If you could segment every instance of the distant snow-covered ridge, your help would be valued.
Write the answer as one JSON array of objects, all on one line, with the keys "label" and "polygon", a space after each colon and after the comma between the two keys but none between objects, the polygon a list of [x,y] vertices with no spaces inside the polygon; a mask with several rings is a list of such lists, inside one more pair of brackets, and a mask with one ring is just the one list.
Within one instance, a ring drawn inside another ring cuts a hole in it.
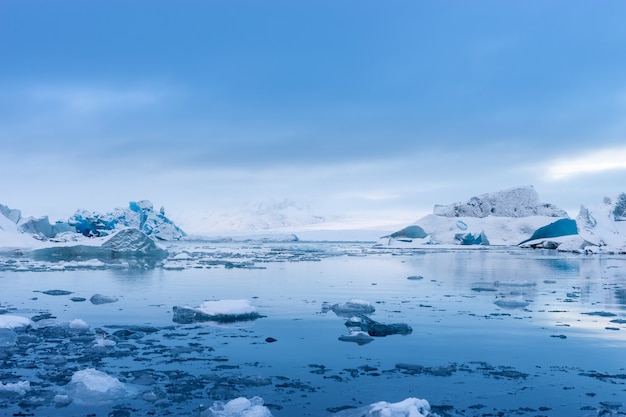
[{"label": "distant snow-covered ridge", "polygon": [[404,247],[424,247],[424,245],[445,245],[520,246],[527,247],[556,249],[580,253],[597,252],[626,253],[626,194],[620,194],[616,199],[606,198],[602,205],[589,209],[582,206],[576,220],[569,218],[566,212],[551,204],[543,204],[532,186],[524,186],[473,197],[466,201],[447,205],[436,205],[432,214],[425,216],[403,229],[379,239],[378,246]]},{"label": "distant snow-covered ridge", "polygon": [[289,231],[298,230],[315,225],[326,224],[330,222],[339,222],[343,220],[340,216],[326,215],[314,212],[309,205],[297,203],[288,199],[283,200],[258,203],[253,206],[233,212],[221,213],[205,213],[198,222],[200,226],[199,234],[205,234],[244,232]]}]

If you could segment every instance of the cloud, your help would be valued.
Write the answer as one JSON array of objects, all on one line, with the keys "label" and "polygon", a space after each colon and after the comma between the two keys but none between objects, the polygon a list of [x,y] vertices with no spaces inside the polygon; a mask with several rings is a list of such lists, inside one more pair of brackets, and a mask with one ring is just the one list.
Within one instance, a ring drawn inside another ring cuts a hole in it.
[{"label": "cloud", "polygon": [[609,171],[626,170],[626,147],[620,147],[616,148],[609,148],[591,152],[581,155],[565,158],[561,158],[548,162],[546,175],[549,180],[556,181],[565,180],[585,174],[597,174]]}]

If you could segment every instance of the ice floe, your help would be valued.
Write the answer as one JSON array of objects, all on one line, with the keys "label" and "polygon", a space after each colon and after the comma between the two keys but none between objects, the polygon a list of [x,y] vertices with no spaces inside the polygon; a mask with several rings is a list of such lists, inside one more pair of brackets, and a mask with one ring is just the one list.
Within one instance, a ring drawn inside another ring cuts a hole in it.
[{"label": "ice floe", "polygon": [[224,300],[206,301],[201,304],[198,307],[178,306],[173,307],[173,321],[182,324],[187,324],[197,322],[209,322],[230,323],[232,322],[253,320],[264,317],[257,312],[257,308],[251,305],[247,299],[225,299]]}]

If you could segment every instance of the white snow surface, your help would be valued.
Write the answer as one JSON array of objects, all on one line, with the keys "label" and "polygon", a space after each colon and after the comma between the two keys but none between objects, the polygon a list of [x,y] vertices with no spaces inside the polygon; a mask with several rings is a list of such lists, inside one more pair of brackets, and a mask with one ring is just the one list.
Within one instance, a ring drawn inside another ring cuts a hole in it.
[{"label": "white snow surface", "polygon": [[210,301],[205,301],[198,307],[196,309],[208,315],[240,315],[254,313],[257,311],[256,307],[251,305],[247,299],[225,299],[224,300]]}]

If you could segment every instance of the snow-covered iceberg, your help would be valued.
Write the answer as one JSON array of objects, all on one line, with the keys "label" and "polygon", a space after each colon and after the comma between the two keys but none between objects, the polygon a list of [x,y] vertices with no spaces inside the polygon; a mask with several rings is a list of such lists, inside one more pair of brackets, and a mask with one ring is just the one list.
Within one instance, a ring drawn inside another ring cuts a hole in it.
[{"label": "snow-covered iceberg", "polygon": [[535,189],[531,186],[524,186],[473,197],[466,201],[445,205],[436,205],[432,214],[425,216],[413,224],[399,231],[380,238],[378,246],[411,247],[431,244],[446,245],[516,245],[530,238],[535,231],[560,219],[570,218],[565,211],[551,204],[542,203]]},{"label": "snow-covered iceberg", "polygon": [[[605,197],[601,204],[591,207],[581,206],[579,213],[576,218],[577,235],[565,236],[555,240],[558,250],[580,253],[617,253],[626,254],[626,193],[621,193],[616,198]],[[527,243],[536,243],[532,241]]]},{"label": "snow-covered iceberg", "polygon": [[173,321],[182,324],[188,324],[198,322],[207,322],[230,323],[241,321],[248,321],[263,317],[257,311],[256,307],[250,305],[249,301],[244,299],[234,299],[230,300],[205,301],[199,307],[173,306]]}]

